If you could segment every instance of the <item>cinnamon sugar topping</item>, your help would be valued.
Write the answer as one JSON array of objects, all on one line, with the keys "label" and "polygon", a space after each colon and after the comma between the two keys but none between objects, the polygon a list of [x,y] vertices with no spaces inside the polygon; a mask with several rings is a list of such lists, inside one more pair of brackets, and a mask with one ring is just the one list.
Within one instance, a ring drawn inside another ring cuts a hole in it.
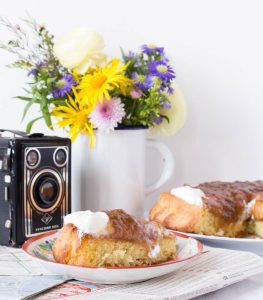
[{"label": "cinnamon sugar topping", "polygon": [[252,182],[244,181],[246,182],[236,181],[231,183],[218,181],[199,184],[199,185],[195,187],[200,189],[204,192],[205,196],[203,199],[204,206],[208,208],[213,214],[219,216],[229,223],[237,221],[243,214],[247,204],[255,199],[259,195],[263,196],[263,181],[257,181]]},{"label": "cinnamon sugar topping", "polygon": [[143,219],[131,216],[124,211],[120,209],[115,209],[117,210],[105,211],[109,217],[110,221],[109,222],[109,226],[108,230],[110,238],[118,240],[122,240],[143,242],[156,241],[164,236],[168,236],[169,232],[154,221],[147,221]]}]

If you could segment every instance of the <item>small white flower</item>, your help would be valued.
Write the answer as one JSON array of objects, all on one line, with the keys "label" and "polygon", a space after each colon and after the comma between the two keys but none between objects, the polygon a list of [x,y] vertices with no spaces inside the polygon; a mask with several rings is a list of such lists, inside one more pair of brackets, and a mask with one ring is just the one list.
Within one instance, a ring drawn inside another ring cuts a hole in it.
[{"label": "small white flower", "polygon": [[54,46],[54,52],[56,56],[64,67],[73,69],[80,74],[84,74],[88,68],[92,66],[101,64],[105,60],[106,56],[103,54],[102,50],[104,47],[104,42],[103,38],[99,33],[95,31],[90,28],[83,27],[79,27],[72,30],[65,34],[59,39],[56,42]]}]

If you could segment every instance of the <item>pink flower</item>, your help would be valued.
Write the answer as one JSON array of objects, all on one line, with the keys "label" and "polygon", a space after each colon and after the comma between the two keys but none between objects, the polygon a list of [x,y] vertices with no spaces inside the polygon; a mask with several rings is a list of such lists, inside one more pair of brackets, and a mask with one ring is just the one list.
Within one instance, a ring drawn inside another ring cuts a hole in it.
[{"label": "pink flower", "polygon": [[130,94],[133,99],[137,99],[141,97],[142,95],[142,91],[139,89],[135,89],[131,91]]},{"label": "pink flower", "polygon": [[125,115],[124,105],[125,104],[121,103],[121,99],[117,97],[114,97],[109,100],[104,99],[103,103],[98,102],[94,109],[89,115],[90,121],[92,122],[94,127],[103,132],[108,132],[113,131],[115,127],[117,127],[118,123],[120,123]]}]

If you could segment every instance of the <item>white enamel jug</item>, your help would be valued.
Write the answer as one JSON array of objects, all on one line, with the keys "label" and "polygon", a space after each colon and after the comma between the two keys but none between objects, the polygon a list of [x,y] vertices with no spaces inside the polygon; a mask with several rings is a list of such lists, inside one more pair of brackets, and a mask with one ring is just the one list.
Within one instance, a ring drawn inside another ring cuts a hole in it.
[{"label": "white enamel jug", "polygon": [[[88,137],[81,134],[73,144],[72,155],[72,210],[90,210],[95,211],[121,208],[134,215],[143,215],[145,196],[151,193],[165,184],[172,174],[174,167],[174,160],[171,151],[161,142],[151,139],[146,139],[147,130],[142,128],[133,128],[129,129],[122,129],[109,133],[104,133],[96,132],[95,137],[95,147],[90,150]],[[161,154],[164,164],[163,170],[158,180],[151,186],[145,188],[145,171],[146,147],[154,147]]]}]

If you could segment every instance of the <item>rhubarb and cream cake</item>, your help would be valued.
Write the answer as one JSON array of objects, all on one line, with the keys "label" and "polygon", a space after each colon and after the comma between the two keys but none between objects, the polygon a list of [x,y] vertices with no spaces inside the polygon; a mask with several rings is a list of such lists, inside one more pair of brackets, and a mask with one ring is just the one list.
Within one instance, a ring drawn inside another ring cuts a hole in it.
[{"label": "rhubarb and cream cake", "polygon": [[176,258],[176,243],[175,236],[172,234],[161,225],[153,221],[148,221],[134,217],[119,209],[110,211],[92,213],[91,211],[85,211],[77,212],[67,215],[64,220],[64,226],[54,244],[52,249],[55,260],[61,263],[80,266],[138,266],[155,264]]},{"label": "rhubarb and cream cake", "polygon": [[204,183],[194,186],[187,185],[172,189],[171,192],[161,194],[159,199],[152,208],[150,212],[149,218],[168,228],[185,232],[209,235],[236,237],[244,236],[250,234],[263,238],[263,181],[245,182],[238,181],[234,182],[222,182],[217,181]]}]

